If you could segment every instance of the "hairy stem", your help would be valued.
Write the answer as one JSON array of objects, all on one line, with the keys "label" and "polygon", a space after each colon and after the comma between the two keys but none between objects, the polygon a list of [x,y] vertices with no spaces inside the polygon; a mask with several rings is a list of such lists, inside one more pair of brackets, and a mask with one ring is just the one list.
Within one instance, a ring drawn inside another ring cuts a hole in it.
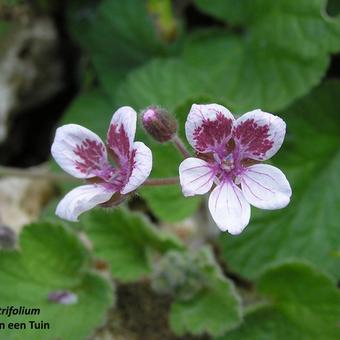
[{"label": "hairy stem", "polygon": [[[7,176],[13,177],[30,178],[45,179],[57,182],[74,182],[78,180],[73,177],[66,174],[61,174],[53,173],[43,169],[31,168],[19,168],[3,166],[0,166],[0,177]],[[152,186],[173,185],[179,183],[179,177],[170,177],[168,178],[163,178],[147,179],[144,183],[144,185],[148,186]]]},{"label": "hairy stem", "polygon": [[172,141],[175,146],[182,155],[186,158],[190,157],[191,156],[185,145],[181,139],[178,135],[175,135],[172,139]]},{"label": "hairy stem", "polygon": [[144,183],[145,186],[156,186],[171,185],[178,184],[179,182],[179,178],[177,177],[170,177],[168,178],[161,178],[147,179]]}]

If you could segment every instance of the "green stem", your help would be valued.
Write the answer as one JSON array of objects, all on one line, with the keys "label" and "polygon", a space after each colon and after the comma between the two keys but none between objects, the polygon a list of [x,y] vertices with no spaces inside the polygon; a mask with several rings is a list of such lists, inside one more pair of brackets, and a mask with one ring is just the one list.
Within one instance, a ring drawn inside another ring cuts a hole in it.
[{"label": "green stem", "polygon": [[172,4],[172,0],[148,0],[147,2],[148,10],[151,15],[155,17],[155,21],[158,29],[163,39],[167,41],[171,41],[175,39],[177,35],[177,22],[173,12]]}]

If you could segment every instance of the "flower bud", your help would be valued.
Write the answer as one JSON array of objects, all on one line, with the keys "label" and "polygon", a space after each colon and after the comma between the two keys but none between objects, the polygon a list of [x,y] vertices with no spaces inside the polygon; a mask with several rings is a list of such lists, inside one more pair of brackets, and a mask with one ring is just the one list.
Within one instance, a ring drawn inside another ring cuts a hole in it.
[{"label": "flower bud", "polygon": [[74,304],[78,302],[78,297],[75,293],[65,290],[57,290],[59,291],[54,291],[48,294],[48,301],[51,302],[67,305]]},{"label": "flower bud", "polygon": [[154,106],[152,106],[144,110],[142,114],[142,122],[145,129],[155,140],[162,143],[171,140],[175,134],[177,130],[177,122],[175,118],[166,110],[162,108]]},{"label": "flower bud", "polygon": [[153,290],[159,294],[176,296],[178,298],[182,300],[189,300],[199,291],[204,287],[205,281],[199,268],[196,264],[196,260],[195,255],[189,254],[185,254],[175,251],[170,251],[157,263],[155,263],[152,275],[151,276],[151,286]]}]

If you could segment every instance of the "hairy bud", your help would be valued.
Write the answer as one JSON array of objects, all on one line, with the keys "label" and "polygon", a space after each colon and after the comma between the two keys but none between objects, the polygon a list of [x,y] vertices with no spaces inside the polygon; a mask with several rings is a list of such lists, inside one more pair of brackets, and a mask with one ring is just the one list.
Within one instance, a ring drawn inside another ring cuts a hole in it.
[{"label": "hairy bud", "polygon": [[59,291],[55,291],[48,294],[48,301],[51,302],[68,305],[77,303],[78,301],[78,297],[76,294],[66,290],[61,290]]},{"label": "hairy bud", "polygon": [[177,122],[173,115],[172,115],[166,110],[162,108],[154,106],[152,106],[145,110],[142,114],[142,122],[145,129],[155,140],[162,143],[171,140],[176,133],[177,129]]},{"label": "hairy bud", "polygon": [[157,263],[155,264],[153,273],[151,277],[151,286],[153,290],[159,294],[170,295],[175,296],[182,300],[189,300],[199,291],[204,287],[205,282],[199,267],[197,266],[195,256],[189,253],[189,255],[174,251],[170,251]]}]

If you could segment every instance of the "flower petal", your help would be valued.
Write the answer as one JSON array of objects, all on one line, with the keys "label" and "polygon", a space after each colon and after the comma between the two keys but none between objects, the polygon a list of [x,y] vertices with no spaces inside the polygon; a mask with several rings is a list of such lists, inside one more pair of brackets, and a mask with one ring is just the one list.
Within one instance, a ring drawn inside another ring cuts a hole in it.
[{"label": "flower petal", "polygon": [[82,213],[86,211],[91,209],[97,205],[103,203],[107,201],[111,198],[114,193],[112,190],[108,190],[103,186],[99,184],[92,185],[86,185],[77,187],[68,193],[66,195],[59,203],[56,209],[56,215],[66,220],[73,221],[78,221],[78,216]]},{"label": "flower petal", "polygon": [[109,147],[118,159],[118,161],[120,164],[125,161],[129,157],[132,147],[135,135],[136,130],[136,126],[137,114],[135,110],[128,106],[124,106],[117,110],[113,115],[109,128],[107,136],[107,142]]},{"label": "flower petal", "polygon": [[182,188],[183,195],[187,197],[195,195],[201,195],[207,193],[211,188],[214,182],[215,174],[214,170],[211,167],[206,161],[196,158],[186,158],[180,165],[179,168],[180,183]]},{"label": "flower petal", "polygon": [[233,235],[240,234],[248,224],[250,219],[250,206],[244,197],[241,190],[236,185],[231,182],[225,182],[215,187],[210,195],[209,200],[209,210],[217,226],[223,231],[227,231]]},{"label": "flower petal", "polygon": [[135,142],[133,145],[133,149],[131,162],[129,162],[129,167],[130,167],[129,171],[130,175],[128,179],[127,183],[121,191],[122,194],[126,194],[134,190],[138,187],[147,179],[150,174],[152,167],[152,152],[144,143],[140,142]]},{"label": "flower petal", "polygon": [[275,167],[270,165],[260,164],[249,166],[241,178],[241,185],[244,196],[249,203],[258,208],[271,210],[283,208],[288,205],[292,192],[291,188],[288,181],[282,171]]},{"label": "flower petal", "polygon": [[102,169],[105,166],[107,166],[107,155],[105,146],[101,139],[96,134],[84,127],[74,124],[68,124],[57,129],[54,141],[51,148],[52,155],[61,168],[66,172],[77,178],[88,178],[95,177],[97,171]]},{"label": "flower petal", "polygon": [[201,105],[193,104],[190,111],[185,125],[186,135],[189,142],[196,151],[203,153],[214,151],[218,154],[224,154],[226,146],[231,137],[234,118],[230,111],[218,104],[211,104]]},{"label": "flower petal", "polygon": [[258,109],[246,113],[236,120],[233,133],[236,145],[240,152],[242,158],[249,158],[257,160],[265,160],[270,158],[278,151],[282,144],[285,136],[286,124],[282,119],[269,113],[267,113]]}]

